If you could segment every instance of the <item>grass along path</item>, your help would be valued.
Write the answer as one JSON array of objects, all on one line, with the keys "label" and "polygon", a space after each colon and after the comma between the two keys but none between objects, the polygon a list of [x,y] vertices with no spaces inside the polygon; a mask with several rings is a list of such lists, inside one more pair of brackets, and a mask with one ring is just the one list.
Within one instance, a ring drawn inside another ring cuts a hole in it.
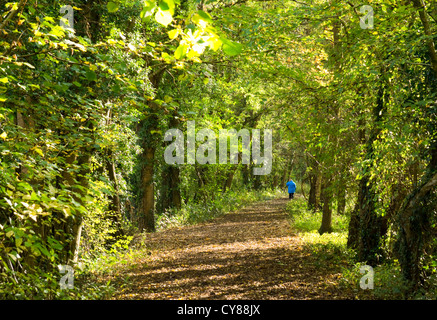
[{"label": "grass along path", "polygon": [[283,198],[257,203],[233,213],[229,213],[206,223],[170,229],[148,235],[142,240],[145,247],[137,263],[126,268],[110,280],[118,288],[112,299],[340,299],[353,298],[350,293],[339,289],[338,282],[340,278],[341,267],[335,263],[319,263],[309,250],[305,249],[301,236],[291,228],[289,216],[285,210],[289,198]]}]

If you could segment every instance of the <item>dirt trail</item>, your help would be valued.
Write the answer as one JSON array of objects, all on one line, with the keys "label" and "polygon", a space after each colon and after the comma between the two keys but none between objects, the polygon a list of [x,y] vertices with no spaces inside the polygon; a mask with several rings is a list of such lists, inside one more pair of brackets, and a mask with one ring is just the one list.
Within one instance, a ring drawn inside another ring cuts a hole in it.
[{"label": "dirt trail", "polygon": [[116,295],[114,299],[329,299],[342,297],[335,285],[339,274],[331,267],[322,268],[311,265],[311,254],[302,249],[302,244],[299,237],[291,228],[285,209],[288,199],[284,198],[258,203],[234,213],[230,213],[206,223],[163,231],[149,235],[145,242],[151,253],[139,266],[127,271],[125,275],[129,276],[129,285]]}]

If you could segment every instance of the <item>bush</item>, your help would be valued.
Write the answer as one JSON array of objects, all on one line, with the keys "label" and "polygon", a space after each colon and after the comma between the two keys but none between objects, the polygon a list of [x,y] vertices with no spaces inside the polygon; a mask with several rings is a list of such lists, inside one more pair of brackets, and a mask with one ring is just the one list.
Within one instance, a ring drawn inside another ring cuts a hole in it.
[{"label": "bush", "polygon": [[360,267],[365,264],[357,263],[350,268],[344,268],[342,272],[342,278],[340,282],[342,287],[352,289],[358,299],[381,299],[385,300],[400,299],[405,299],[408,287],[402,278],[400,267],[396,260],[394,262],[373,267],[374,275],[374,288],[364,290],[360,288],[360,279],[365,275],[360,273]]},{"label": "bush", "polygon": [[58,269],[51,272],[40,270],[36,270],[32,274],[16,273],[14,277],[4,277],[0,283],[0,300],[48,300],[52,299],[63,300],[78,300],[101,299],[105,299],[109,297],[113,290],[109,282],[104,283],[98,280],[98,278],[87,270],[83,270],[76,268],[74,272],[74,287],[70,289],[61,289],[60,284],[61,278],[66,274],[61,274]]},{"label": "bush", "polygon": [[[318,211],[314,212],[307,209],[307,204],[305,198],[295,198],[294,200],[287,203],[286,209],[290,216],[292,225],[299,231],[304,232],[308,232],[317,231],[320,227],[322,219],[322,212]],[[348,228],[349,218],[347,215],[339,215],[332,213],[332,226],[334,232],[338,232],[347,231]]]}]

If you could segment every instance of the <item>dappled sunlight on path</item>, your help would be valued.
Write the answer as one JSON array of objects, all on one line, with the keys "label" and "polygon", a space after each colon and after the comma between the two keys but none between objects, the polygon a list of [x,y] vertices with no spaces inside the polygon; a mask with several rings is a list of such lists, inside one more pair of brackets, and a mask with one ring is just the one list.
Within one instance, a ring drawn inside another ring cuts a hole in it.
[{"label": "dappled sunlight on path", "polygon": [[116,294],[115,299],[322,299],[333,298],[340,295],[334,284],[338,273],[314,267],[311,263],[309,253],[303,252],[300,237],[291,230],[285,207],[288,200],[284,198],[258,203],[234,213],[230,213],[206,223],[172,229],[147,235],[144,241],[150,255],[145,258],[143,263],[125,272],[129,284]]}]

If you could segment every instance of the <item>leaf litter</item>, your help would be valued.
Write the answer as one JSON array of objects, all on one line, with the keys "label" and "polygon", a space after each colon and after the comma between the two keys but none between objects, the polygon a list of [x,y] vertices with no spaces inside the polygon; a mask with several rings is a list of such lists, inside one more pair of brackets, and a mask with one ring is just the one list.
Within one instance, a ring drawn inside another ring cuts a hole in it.
[{"label": "leaf litter", "polygon": [[285,207],[288,199],[275,199],[254,204],[240,210],[197,225],[174,228],[146,235],[139,240],[143,244],[144,258],[132,267],[124,268],[110,279],[115,286],[120,285],[112,298],[119,299],[255,299],[263,300],[272,299],[286,300],[291,299],[353,299],[353,295],[350,291],[341,289],[338,284],[341,273],[340,266],[327,264],[322,266],[313,263],[314,259],[310,252],[305,251],[301,237],[292,229]]}]

